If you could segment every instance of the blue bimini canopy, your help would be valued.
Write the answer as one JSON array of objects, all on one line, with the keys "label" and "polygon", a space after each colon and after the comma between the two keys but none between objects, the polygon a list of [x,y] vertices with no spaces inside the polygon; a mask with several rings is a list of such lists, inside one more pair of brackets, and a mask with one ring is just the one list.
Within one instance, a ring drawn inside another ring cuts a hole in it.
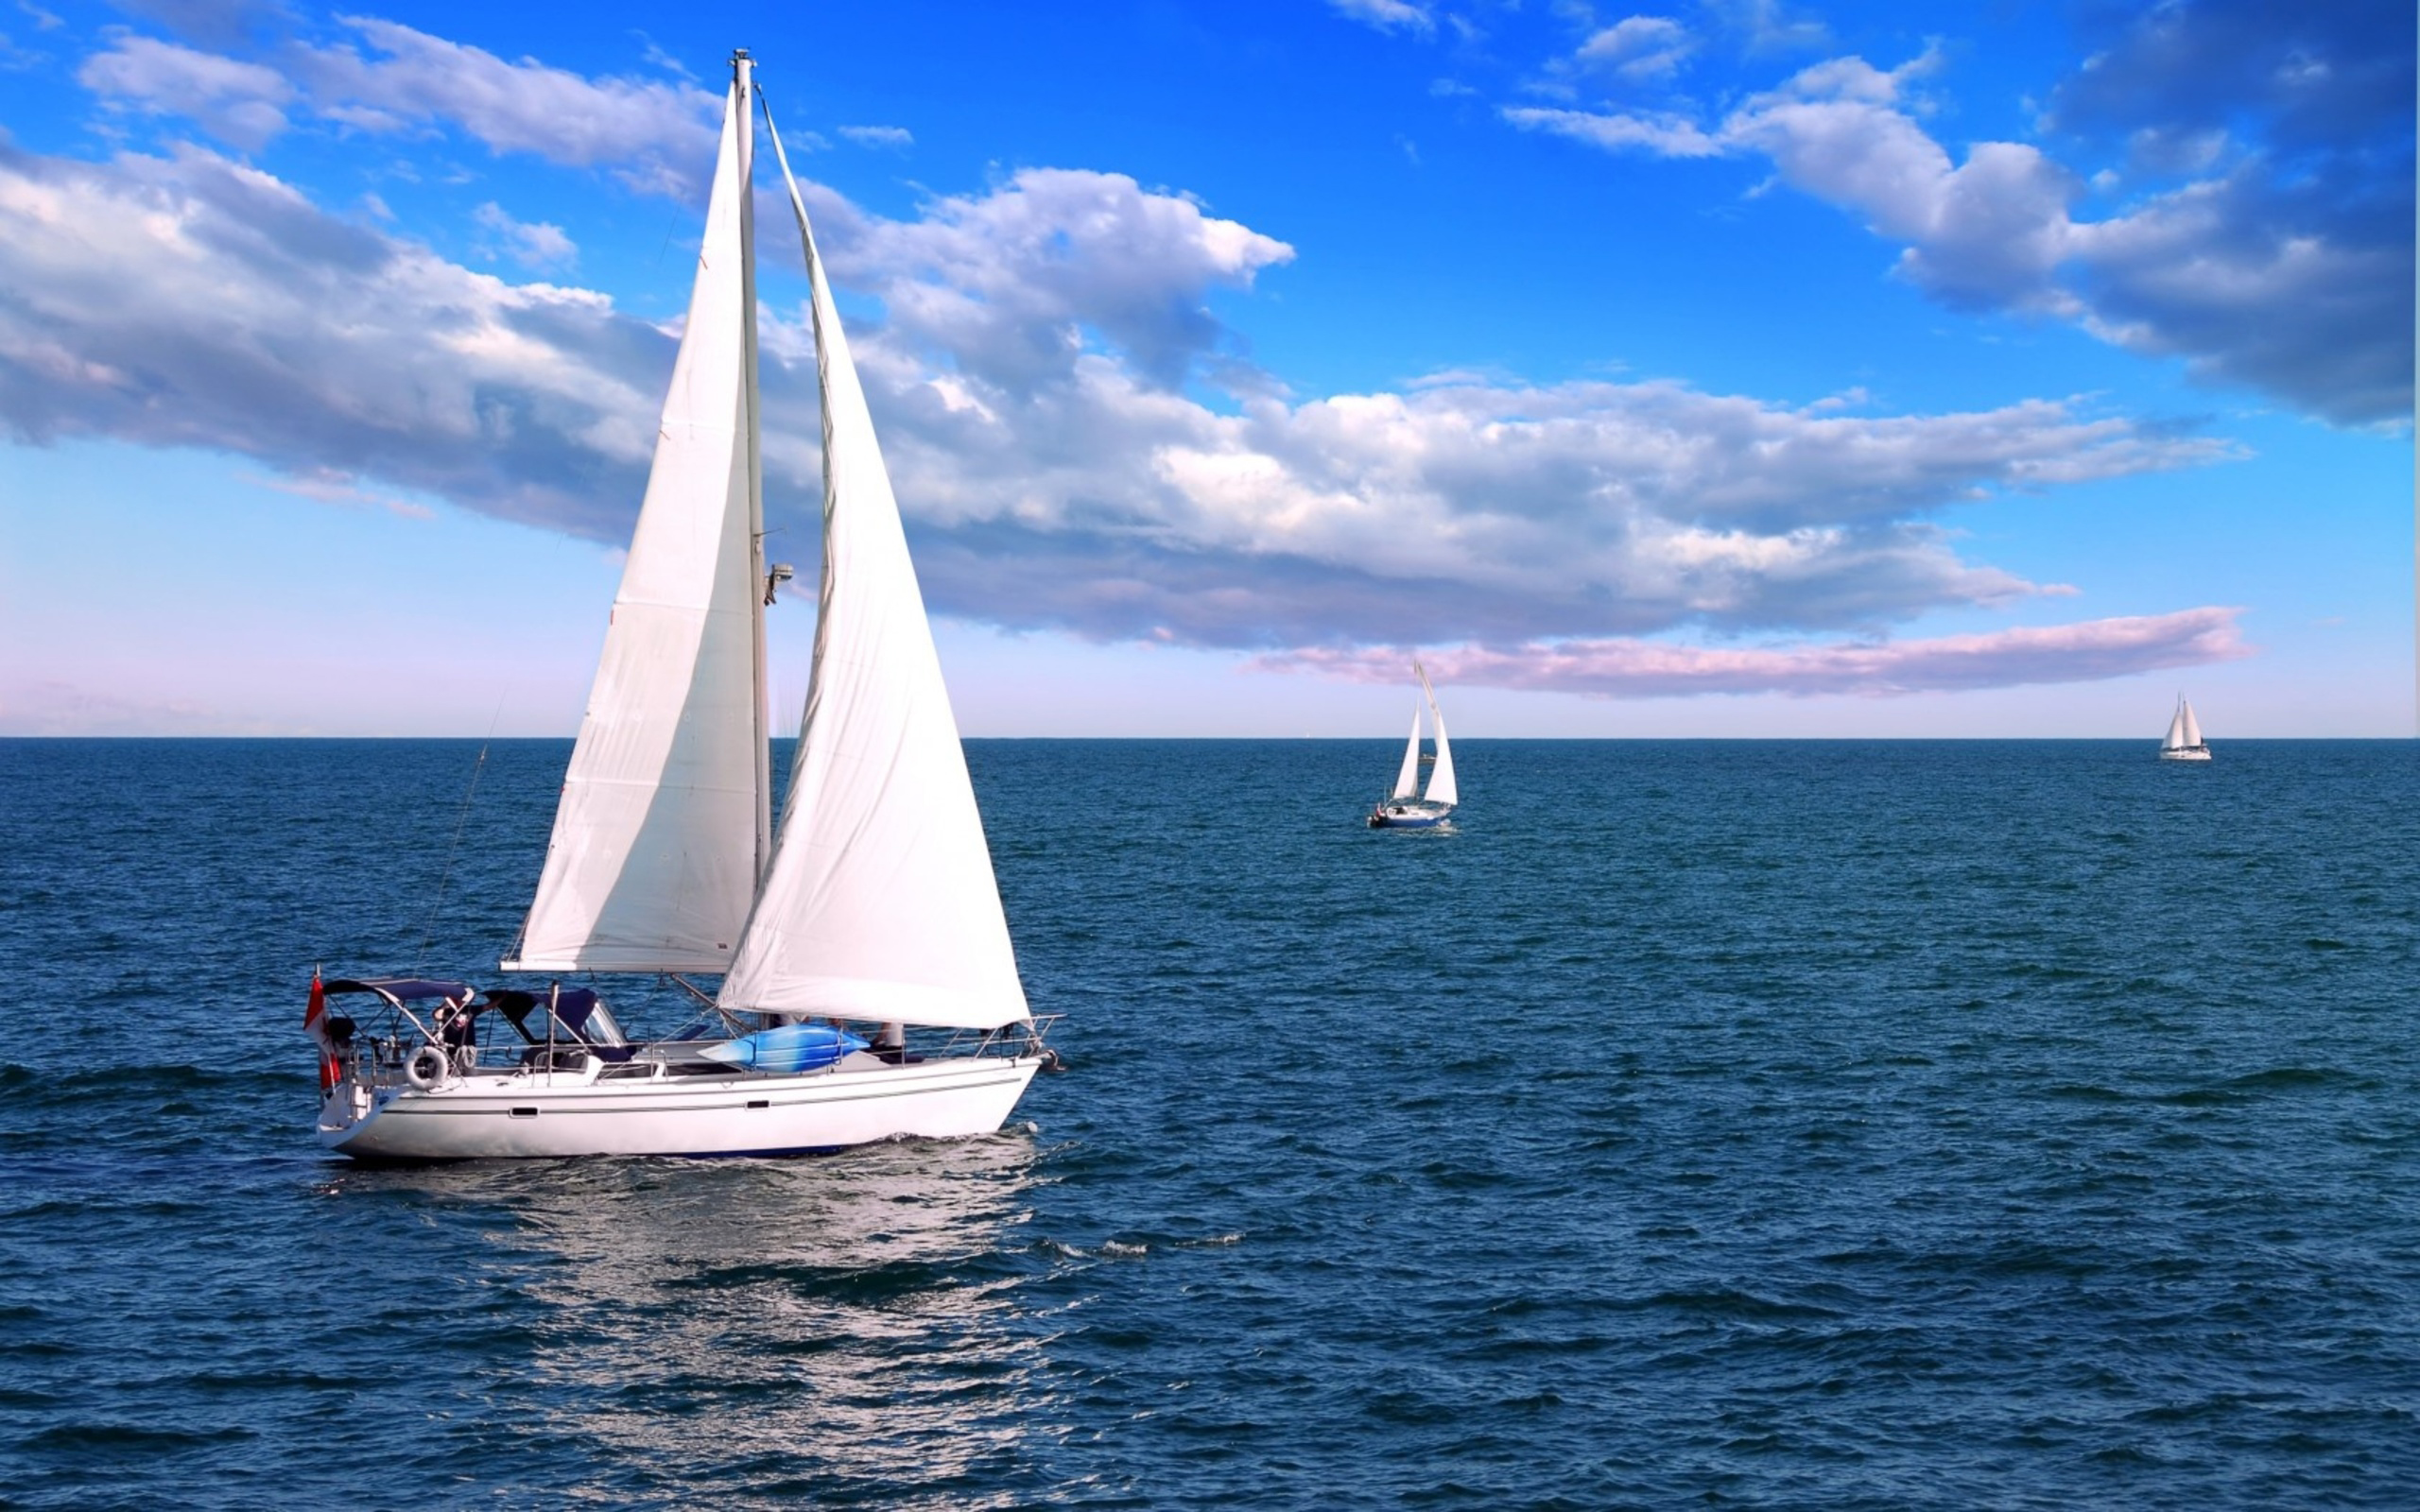
[{"label": "blue bimini canopy", "polygon": [[327,996],[369,992],[402,1002],[439,1000],[465,1002],[471,994],[471,988],[465,983],[418,979],[398,978],[394,979],[341,979],[323,982],[321,990]]},{"label": "blue bimini canopy", "polygon": [[[628,1041],[595,990],[583,988],[563,988],[551,994],[556,1021],[566,1039],[594,1045],[617,1046]],[[541,1042],[547,1039],[545,1009],[550,994],[510,988],[490,989],[482,1005],[499,1010],[528,1041]]]}]

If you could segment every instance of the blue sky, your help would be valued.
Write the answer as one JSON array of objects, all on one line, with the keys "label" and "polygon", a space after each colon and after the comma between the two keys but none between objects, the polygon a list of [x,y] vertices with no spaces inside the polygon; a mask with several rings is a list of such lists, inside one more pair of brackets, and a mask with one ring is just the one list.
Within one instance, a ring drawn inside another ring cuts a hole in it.
[{"label": "blue sky", "polygon": [[[2409,5],[1793,6],[1741,0],[1656,6],[1392,0],[1019,8],[506,8],[0,0],[0,733],[570,733],[578,724],[684,304],[728,51],[752,47],[828,248],[969,734],[1386,734],[1398,724],[1417,647],[1466,735],[2156,735],[2182,687],[2214,737],[2413,732],[2413,18]],[[776,557],[814,558],[815,421],[794,248],[762,214],[769,507]],[[812,632],[811,592],[774,614],[775,694],[794,712]]]}]

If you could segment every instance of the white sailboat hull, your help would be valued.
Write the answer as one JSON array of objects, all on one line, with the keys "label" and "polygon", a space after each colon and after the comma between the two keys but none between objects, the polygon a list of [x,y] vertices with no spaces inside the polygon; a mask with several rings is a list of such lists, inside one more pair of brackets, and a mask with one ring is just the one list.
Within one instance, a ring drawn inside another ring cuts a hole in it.
[{"label": "white sailboat hull", "polygon": [[2212,759],[2210,751],[2205,747],[2178,747],[2162,749],[2159,753],[2159,759],[2166,761],[2195,762],[2207,762]]},{"label": "white sailboat hull", "polygon": [[896,1066],[858,1056],[840,1066],[795,1076],[735,1075],[615,1079],[600,1077],[594,1062],[585,1072],[475,1073],[430,1089],[341,1081],[323,1105],[316,1132],[328,1150],[361,1160],[404,1161],[602,1156],[721,1157],[815,1153],[900,1137],[950,1138],[994,1132],[1004,1124],[1042,1062],[1036,1056],[953,1057]]}]

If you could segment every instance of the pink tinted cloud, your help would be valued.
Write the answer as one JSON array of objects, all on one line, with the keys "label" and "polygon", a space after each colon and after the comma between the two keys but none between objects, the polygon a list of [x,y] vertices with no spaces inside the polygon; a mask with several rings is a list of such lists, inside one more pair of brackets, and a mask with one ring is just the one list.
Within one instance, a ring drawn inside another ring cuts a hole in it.
[{"label": "pink tinted cloud", "polygon": [[[1612,697],[1772,693],[1802,696],[1846,694],[1873,696],[2103,679],[2162,669],[2241,659],[2254,653],[2240,636],[2238,607],[2204,607],[2162,615],[2125,617],[1912,641],[1736,649],[1687,646],[1633,638],[1535,643],[1504,650],[1481,645],[1422,653],[1436,681]],[[1259,670],[1313,672],[1357,681],[1399,682],[1411,652],[1393,648],[1338,650],[1307,648],[1260,657],[1251,664]]]}]

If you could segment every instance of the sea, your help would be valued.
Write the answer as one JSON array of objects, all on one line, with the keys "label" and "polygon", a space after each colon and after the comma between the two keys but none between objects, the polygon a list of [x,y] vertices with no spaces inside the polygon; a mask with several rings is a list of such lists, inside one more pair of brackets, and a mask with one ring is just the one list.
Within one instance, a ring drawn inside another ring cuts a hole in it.
[{"label": "sea", "polygon": [[[1373,833],[1361,818],[1396,763],[1385,741],[976,741],[966,747],[1026,983],[1069,1069],[1039,1079],[999,1135],[782,1160],[603,1160],[358,1169],[314,1143],[315,1063],[301,1023],[312,971],[494,976],[538,873],[567,741],[0,741],[0,1507],[2412,1508],[2420,1493],[2420,745],[2225,740],[2205,767],[2158,763],[2150,742],[1464,742],[1451,829]],[[642,1024],[680,1010],[663,984],[631,980],[612,999]]]}]

